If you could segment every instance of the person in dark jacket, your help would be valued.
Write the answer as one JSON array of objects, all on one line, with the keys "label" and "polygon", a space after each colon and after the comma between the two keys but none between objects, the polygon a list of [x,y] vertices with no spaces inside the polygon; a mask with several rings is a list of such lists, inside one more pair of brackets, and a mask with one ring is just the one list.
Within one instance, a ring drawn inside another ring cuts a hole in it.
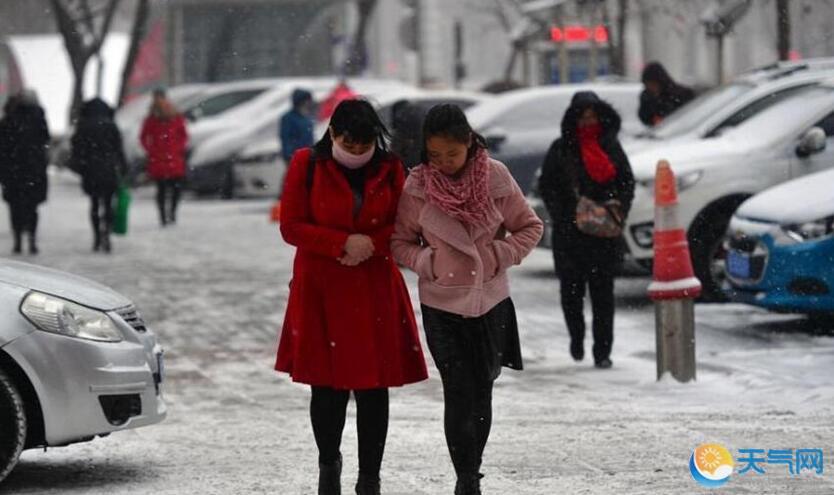
[{"label": "person in dark jacket", "polygon": [[425,114],[418,106],[404,99],[395,103],[392,107],[392,133],[391,150],[400,157],[408,171],[422,163],[421,156],[423,143],[422,136],[422,126]]},{"label": "person in dark jacket", "polygon": [[642,81],[645,87],[640,97],[639,118],[646,125],[652,127],[658,124],[669,115],[696,97],[694,91],[690,88],[677,84],[659,62],[650,62],[644,69],[642,75]]},{"label": "person in dark jacket", "polygon": [[280,121],[280,136],[283,158],[286,164],[289,164],[295,152],[300,149],[311,147],[314,143],[313,129],[314,125],[312,118],[314,104],[312,95],[309,91],[302,89],[295,89],[292,95],[292,109],[283,115]]},{"label": "person in dark jacket", "polygon": [[94,236],[93,251],[111,252],[110,235],[114,217],[113,200],[120,181],[126,174],[126,162],[121,134],[114,121],[114,110],[99,97],[86,102],[82,105],[76,130],[72,138],[72,152],[70,160],[71,168],[82,176],[82,189],[91,199],[91,210],[90,215]]},{"label": "person in dark jacket", "polygon": [[28,233],[30,254],[38,254],[36,231],[38,223],[38,205],[46,201],[48,184],[46,170],[48,163],[48,148],[50,137],[44,112],[38,103],[35,94],[27,91],[18,96],[8,100],[4,108],[4,116],[0,124],[0,183],[2,187],[4,200],[9,204],[14,240],[13,253],[18,254],[22,252],[22,236]]},{"label": "person in dark jacket", "polygon": [[561,302],[571,340],[570,351],[573,358],[579,362],[584,356],[585,319],[582,311],[586,285],[590,291],[593,313],[593,355],[596,367],[609,368],[612,364],[610,358],[613,339],[614,305],[614,275],[621,258],[621,239],[597,237],[579,232],[576,223],[576,211],[579,194],[600,203],[612,200],[620,201],[623,219],[627,215],[632,202],[634,191],[634,180],[629,162],[617,138],[621,123],[620,117],[610,104],[601,100],[594,92],[577,92],[561,123],[562,136],[551,145],[543,164],[539,189],[553,222],[552,246],[555,265],[561,284]]}]

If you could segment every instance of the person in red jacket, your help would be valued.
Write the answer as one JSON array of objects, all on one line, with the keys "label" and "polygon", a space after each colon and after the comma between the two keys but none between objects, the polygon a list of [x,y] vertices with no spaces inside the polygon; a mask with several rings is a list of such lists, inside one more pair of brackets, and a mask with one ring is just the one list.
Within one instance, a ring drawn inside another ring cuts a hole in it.
[{"label": "person in red jacket", "polygon": [[156,89],[154,93],[150,112],[143,125],[140,137],[141,143],[148,155],[147,166],[147,175],[158,184],[156,197],[162,226],[175,223],[180,193],[186,173],[185,157],[188,137],[184,118],[167,98],[163,89]]},{"label": "person in red jacket", "polygon": [[314,436],[319,452],[319,495],[339,494],[341,469],[340,444],[351,390],[356,400],[359,453],[359,473],[356,494],[380,494],[379,476],[388,424],[388,388],[422,381],[428,377],[412,307],[405,282],[390,252],[389,242],[394,228],[397,207],[404,183],[404,166],[386,147],[387,130],[369,102],[360,100],[345,100],[336,107],[327,132],[315,146],[297,151],[290,162],[282,197],[280,228],[284,241],[297,247],[287,307],[275,367],[279,371],[290,373],[294,381],[312,386],[310,412]]},{"label": "person in red jacket", "polygon": [[325,99],[321,103],[319,106],[319,111],[317,117],[319,121],[325,121],[332,116],[337,106],[343,101],[357,98],[358,95],[352,90],[345,79],[341,79],[337,85]]}]

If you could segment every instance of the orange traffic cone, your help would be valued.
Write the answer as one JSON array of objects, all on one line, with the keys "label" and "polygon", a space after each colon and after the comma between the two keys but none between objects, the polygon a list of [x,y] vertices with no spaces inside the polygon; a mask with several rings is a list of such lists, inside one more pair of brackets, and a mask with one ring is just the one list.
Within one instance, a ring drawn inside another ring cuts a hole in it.
[{"label": "orange traffic cone", "polygon": [[679,299],[695,299],[701,294],[701,283],[694,275],[686,233],[678,220],[677,209],[678,201],[675,177],[669,163],[662,159],[657,165],[655,183],[655,214],[653,280],[648,289],[650,298],[654,300]]},{"label": "orange traffic cone", "polygon": [[278,223],[280,222],[281,206],[281,202],[279,198],[275,203],[271,209],[270,216],[270,220],[273,222]]}]

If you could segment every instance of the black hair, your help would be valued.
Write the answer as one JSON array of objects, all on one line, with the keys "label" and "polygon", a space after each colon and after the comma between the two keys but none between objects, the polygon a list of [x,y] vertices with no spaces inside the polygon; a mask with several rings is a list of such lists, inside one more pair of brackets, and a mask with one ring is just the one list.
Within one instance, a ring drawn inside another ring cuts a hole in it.
[{"label": "black hair", "polygon": [[656,82],[664,90],[677,85],[661,63],[657,62],[649,62],[642,71],[641,80],[644,84],[650,81]]},{"label": "black hair", "polygon": [[152,93],[153,97],[162,97],[167,98],[167,92],[165,87],[161,86],[154,88]]},{"label": "black hair", "polygon": [[479,149],[487,149],[487,143],[484,137],[474,131],[462,109],[456,105],[447,103],[434,106],[428,112],[423,123],[422,133],[423,139],[421,157],[422,163],[428,163],[428,154],[425,142],[432,137],[443,137],[461,143],[468,143],[471,137],[471,143],[468,153],[467,159],[471,158]]},{"label": "black hair", "polygon": [[329,132],[331,128],[336,136],[345,136],[348,140],[359,143],[376,143],[377,155],[388,153],[388,142],[390,138],[390,133],[371,104],[367,100],[357,99],[349,99],[339,103],[331,117],[329,126],[322,137],[314,146],[317,155],[328,157],[332,156],[332,146],[333,142]]}]

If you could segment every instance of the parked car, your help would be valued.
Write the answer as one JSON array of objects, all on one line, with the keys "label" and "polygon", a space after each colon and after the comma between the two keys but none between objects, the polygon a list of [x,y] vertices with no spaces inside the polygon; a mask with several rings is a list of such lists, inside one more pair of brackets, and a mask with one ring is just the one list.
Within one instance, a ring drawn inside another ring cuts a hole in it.
[{"label": "parked car", "polygon": [[739,205],[752,195],[793,178],[826,169],[834,164],[834,80],[807,88],[783,100],[735,127],[725,127],[720,133],[704,139],[677,140],[666,145],[647,149],[629,156],[637,182],[634,201],[625,229],[625,236],[631,256],[648,268],[652,259],[654,214],[653,189],[655,167],[658,159],[668,159],[677,175],[679,194],[679,218],[687,232],[696,276],[701,280],[705,290],[705,299],[722,300],[721,283],[724,276],[725,253],[723,249],[723,238],[731,217]]},{"label": "parked car", "polygon": [[665,145],[672,141],[680,139],[708,139],[720,133],[725,128],[735,126],[802,90],[834,77],[834,58],[828,59],[817,59],[804,63],[790,62],[777,64],[743,74],[727,84],[715,88],[699,96],[665,119],[661,124],[624,141],[624,147],[627,153],[634,153],[650,147]]},{"label": "parked car", "polygon": [[[288,97],[281,105],[253,115],[251,121],[233,130],[221,134],[194,149],[189,160],[189,188],[201,194],[219,194],[223,197],[250,196],[256,191],[253,186],[262,188],[260,195],[274,197],[281,185],[273,182],[280,179],[286,166],[280,156],[280,144],[278,138],[278,125],[280,118],[291,107]],[[348,82],[356,92],[374,102],[385,101],[388,107],[377,105],[384,116],[386,109],[390,114],[390,105],[403,97],[422,99],[426,93],[398,81],[367,79],[356,79]],[[425,101],[445,101],[453,95],[456,102],[466,102],[488,97],[477,94],[458,92],[440,92],[437,100],[429,100],[427,95]],[[332,89],[333,81],[326,84],[309,84],[302,86],[312,91],[315,101],[323,99]],[[324,122],[316,125],[315,136],[320,136],[328,124]],[[277,173],[269,169],[267,160],[274,160],[273,164],[282,170]]]},{"label": "parked car", "polygon": [[[167,91],[168,97],[187,119],[190,133],[198,121],[218,116],[262,94],[280,83],[278,79],[257,79],[213,84],[204,84],[176,86]],[[130,165],[132,177],[144,172],[146,153],[139,140],[142,125],[150,107],[151,95],[145,94],[135,99],[117,112],[116,119],[122,133],[126,157]]]},{"label": "parked car", "polygon": [[526,195],[533,187],[536,172],[540,167],[551,144],[561,133],[561,120],[574,94],[579,91],[593,90],[603,99],[611,103],[623,118],[623,135],[636,135],[645,129],[637,115],[641,85],[630,83],[598,83],[594,84],[576,84],[519,89],[504,93],[467,111],[467,115],[472,126],[487,139],[492,156],[506,164]]},{"label": "parked car", "polygon": [[828,170],[790,181],[757,194],[743,203],[732,218],[725,243],[727,252],[725,292],[731,300],[778,311],[830,316],[834,314],[834,214],[834,170]]},{"label": "parked car", "polygon": [[3,261],[0,265],[0,392],[0,480],[4,479],[14,467],[22,450],[62,446],[160,422],[166,417],[166,405],[162,398],[163,366],[162,350],[153,333],[145,324],[133,304],[128,298],[94,282],[67,273],[22,263]]}]

